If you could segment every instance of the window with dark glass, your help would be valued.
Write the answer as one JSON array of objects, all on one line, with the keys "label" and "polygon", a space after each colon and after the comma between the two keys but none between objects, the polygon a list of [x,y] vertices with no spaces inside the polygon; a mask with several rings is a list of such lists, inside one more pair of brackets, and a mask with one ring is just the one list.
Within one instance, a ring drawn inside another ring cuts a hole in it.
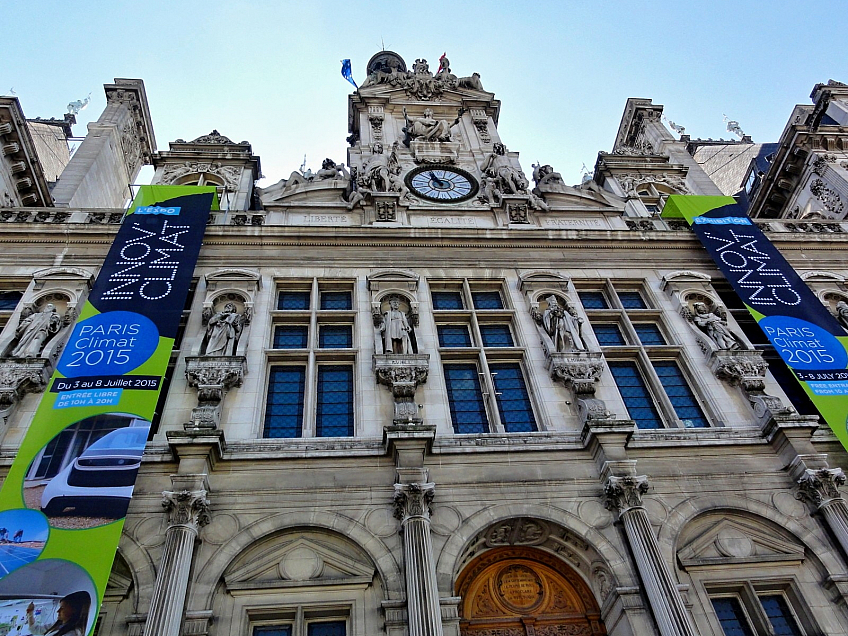
[{"label": "window with dark glass", "polygon": [[461,293],[454,291],[433,291],[431,294],[434,310],[460,310],[464,308]]},{"label": "window with dark glass", "polygon": [[495,291],[477,291],[472,293],[472,298],[475,309],[492,310],[504,309],[503,301],[499,292]]},{"label": "window with dark glass", "polygon": [[582,291],[578,293],[582,305],[588,310],[595,309],[599,310],[604,309],[608,309],[609,305],[603,293],[602,292],[588,291]]},{"label": "window with dark glass", "polygon": [[306,291],[280,291],[278,297],[277,309],[289,311],[306,310],[310,310],[310,292]]},{"label": "window with dark glass", "polygon": [[630,419],[634,420],[640,429],[656,429],[662,426],[661,419],[641,373],[636,363],[627,361],[610,361],[609,367],[629,414]]},{"label": "window with dark glass", "polygon": [[292,632],[292,625],[276,625],[274,626],[257,626],[253,628],[253,636],[291,636]]},{"label": "window with dark glass", "polygon": [[305,381],[305,366],[272,366],[270,370],[264,429],[264,438],[293,438],[301,436],[303,420]]},{"label": "window with dark glass", "polygon": [[526,387],[520,365],[515,363],[507,363],[505,364],[490,364],[489,368],[494,380],[497,403],[502,425],[507,433],[528,432],[537,430],[535,419],[533,415],[532,407]]},{"label": "window with dark glass", "polygon": [[618,325],[611,323],[604,323],[594,324],[593,322],[592,327],[600,346],[623,346],[627,344]]},{"label": "window with dark glass", "polygon": [[473,364],[446,364],[444,368],[446,385],[452,422],[455,433],[459,434],[488,433],[488,421],[480,385],[477,366]]},{"label": "window with dark glass", "polygon": [[622,291],[617,293],[622,306],[626,309],[646,309],[647,306],[641,294],[636,291]]},{"label": "window with dark glass", "polygon": [[274,332],[273,348],[278,349],[302,349],[308,347],[308,326],[304,325],[276,325]]},{"label": "window with dark glass", "polygon": [[319,348],[352,348],[352,327],[349,325],[321,325],[319,328]]},{"label": "window with dark glass", "polygon": [[307,636],[345,636],[346,632],[346,621],[322,621],[320,622],[311,622],[307,624]]},{"label": "window with dark glass", "polygon": [[505,324],[480,324],[481,339],[484,347],[512,347],[514,344],[509,326]]},{"label": "window with dark glass", "polygon": [[723,597],[711,599],[715,611],[725,636],[756,636],[751,627],[743,610],[742,605],[737,597]]},{"label": "window with dark glass", "polygon": [[772,595],[762,595],[758,597],[774,631],[774,636],[802,636],[802,633],[790,609],[785,597],[779,593]]},{"label": "window with dark glass", "polygon": [[352,296],[350,291],[322,291],[320,294],[320,310],[352,310]]},{"label": "window with dark glass", "polygon": [[657,325],[648,323],[635,323],[634,328],[639,338],[642,345],[646,346],[663,345],[668,344]]},{"label": "window with dark glass", "polygon": [[686,428],[700,428],[708,426],[708,422],[676,362],[670,361],[653,361],[653,366],[668,397],[671,402],[675,412]]},{"label": "window with dark glass", "polygon": [[353,391],[353,367],[344,365],[320,365],[318,369],[317,394],[316,435],[322,437],[352,436],[354,432]]},{"label": "window with dark glass", "polygon": [[14,311],[16,307],[23,295],[21,291],[0,291],[0,311]]},{"label": "window with dark glass", "polygon": [[472,345],[470,334],[467,325],[438,325],[437,328],[439,343],[440,347],[471,347]]}]

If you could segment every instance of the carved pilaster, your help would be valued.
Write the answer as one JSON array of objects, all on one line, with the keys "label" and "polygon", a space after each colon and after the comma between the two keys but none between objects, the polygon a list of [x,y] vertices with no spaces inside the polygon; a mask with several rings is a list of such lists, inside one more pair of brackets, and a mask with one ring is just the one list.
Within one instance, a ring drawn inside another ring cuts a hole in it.
[{"label": "carved pilaster", "polygon": [[209,502],[206,490],[199,490],[193,491],[183,490],[181,491],[164,491],[162,505],[169,517],[169,526],[184,526],[196,530],[210,523]]},{"label": "carved pilaster", "polygon": [[597,383],[604,369],[602,354],[598,352],[575,351],[562,353],[558,352],[549,352],[545,359],[552,379],[562,381],[572,392],[578,407],[582,423],[592,420],[607,419],[611,417],[611,413],[607,409],[604,401],[594,397]]},{"label": "carved pilaster", "polygon": [[417,386],[426,382],[429,370],[429,354],[384,354],[373,356],[373,367],[378,383],[385,385],[391,390],[394,400],[393,424],[421,424],[423,420],[420,416],[418,406],[414,397]]},{"label": "carved pilaster", "polygon": [[198,406],[192,410],[191,421],[184,425],[186,430],[207,429],[217,429],[220,423],[221,404],[227,391],[231,388],[241,386],[246,370],[246,358],[242,356],[204,356],[186,358],[186,376],[189,386],[197,388],[198,394]]},{"label": "carved pilaster", "polygon": [[471,108],[470,111],[471,117],[478,134],[481,143],[486,144],[492,144],[492,139],[488,129],[488,117],[484,109]]},{"label": "carved pilaster", "polygon": [[649,489],[648,481],[646,476],[613,476],[609,476],[604,487],[605,506],[610,510],[622,515],[632,508],[642,507],[642,497]]},{"label": "carved pilaster", "polygon": [[11,409],[26,393],[43,391],[49,379],[49,360],[42,358],[14,358],[0,360],[0,413]]}]

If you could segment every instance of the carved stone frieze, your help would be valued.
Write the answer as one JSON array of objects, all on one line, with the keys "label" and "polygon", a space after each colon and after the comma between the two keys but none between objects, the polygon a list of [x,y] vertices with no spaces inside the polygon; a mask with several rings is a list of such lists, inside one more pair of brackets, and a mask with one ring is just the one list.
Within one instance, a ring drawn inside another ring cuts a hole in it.
[{"label": "carved stone frieze", "polygon": [[816,197],[833,217],[838,218],[842,216],[845,206],[838,192],[832,189],[821,179],[815,179],[810,184],[809,189],[812,195]]},{"label": "carved stone frieze", "polygon": [[806,469],[798,481],[799,489],[799,496],[807,501],[817,508],[835,499],[841,499],[842,495],[839,491],[839,486],[844,485],[846,477],[842,469],[838,468],[823,468],[819,469]]},{"label": "carved stone frieze", "polygon": [[212,162],[186,161],[182,163],[170,164],[165,166],[161,179],[161,183],[166,184],[173,184],[182,177],[189,174],[204,174],[218,176],[229,190],[234,191],[238,189],[238,185],[241,174],[241,167],[233,165],[225,165],[220,162]]},{"label": "carved stone frieze", "polygon": [[642,497],[649,489],[647,476],[641,476],[609,476],[604,486],[605,505],[608,510],[617,511],[620,515],[632,508],[643,506]]},{"label": "carved stone frieze", "polygon": [[595,385],[604,369],[602,354],[598,352],[577,351],[573,352],[552,352],[546,357],[552,378],[561,380],[577,395],[593,396],[595,392]]},{"label": "carved stone frieze", "polygon": [[419,518],[430,519],[431,507],[435,492],[435,483],[412,483],[404,484],[396,483],[393,501],[395,518],[402,521],[406,521],[412,518]]},{"label": "carved stone frieze", "polygon": [[8,410],[27,393],[43,391],[46,387],[49,377],[49,360],[42,358],[0,359],[0,411]]},{"label": "carved stone frieze", "polygon": [[551,529],[545,522],[536,519],[520,518],[516,519],[512,518],[494,525],[486,531],[485,544],[489,547],[495,547],[511,545],[522,545],[533,546],[543,544],[551,534]]},{"label": "carved stone frieze", "polygon": [[216,429],[220,422],[220,406],[227,391],[231,388],[241,386],[247,368],[245,356],[216,356],[212,357],[202,356],[186,358],[186,376],[189,386],[197,388],[198,394],[198,406],[192,411],[191,422],[184,424],[187,430],[207,428]]},{"label": "carved stone frieze", "polygon": [[162,505],[169,517],[169,525],[174,526],[179,525],[191,527],[195,530],[210,523],[209,502],[207,498],[207,491],[203,490],[190,491],[184,490],[181,491],[163,491]]}]

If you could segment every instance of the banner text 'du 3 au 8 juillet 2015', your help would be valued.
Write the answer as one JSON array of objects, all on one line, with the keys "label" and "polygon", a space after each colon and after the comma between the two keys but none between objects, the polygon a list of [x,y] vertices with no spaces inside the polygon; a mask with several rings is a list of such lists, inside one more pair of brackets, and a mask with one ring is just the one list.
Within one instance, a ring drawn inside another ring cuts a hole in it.
[{"label": "banner text 'du 3 au 8 juillet 2015'", "polygon": [[49,628],[58,620],[56,614],[60,604],[82,634],[91,632],[106,586],[179,323],[196,264],[210,210],[218,209],[215,188],[192,186],[142,186],[119,229],[88,298],[82,308],[0,493],[0,622],[23,631]]},{"label": "banner text 'du 3 au 8 juillet 2015'", "polygon": [[848,334],[820,301],[777,249],[732,197],[674,195],[668,198],[662,214],[663,218],[683,218],[689,223],[701,242],[779,354],[845,448],[848,450]]}]

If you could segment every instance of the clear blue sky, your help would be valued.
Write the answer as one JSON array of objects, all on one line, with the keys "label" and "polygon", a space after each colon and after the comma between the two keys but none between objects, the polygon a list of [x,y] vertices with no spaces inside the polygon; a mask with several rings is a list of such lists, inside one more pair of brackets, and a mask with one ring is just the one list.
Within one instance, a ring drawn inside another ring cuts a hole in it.
[{"label": "clear blue sky", "polygon": [[351,58],[356,81],[363,82],[367,60],[384,45],[410,63],[423,56],[434,69],[442,52],[447,52],[456,76],[480,73],[484,87],[502,101],[499,131],[509,149],[517,151],[528,175],[533,161],[551,163],[571,184],[579,182],[581,163],[592,167],[599,150],[610,150],[627,97],[645,97],[665,105],[665,113],[694,137],[730,138],[722,118],[725,113],[757,141],[776,141],[795,103],[808,103],[813,84],[833,79],[848,82],[848,62],[838,46],[848,26],[848,7],[844,0],[824,0],[806,5],[795,2],[534,2],[476,1],[463,3],[220,1],[216,0],[76,2],[0,0],[0,18],[5,36],[0,75],[0,95],[15,91],[28,117],[62,117],[68,103],[92,93],[92,104],[80,114],[74,134],[83,135],[85,123],[97,118],[105,103],[102,85],[119,76],[145,80],[159,150],[177,138],[192,139],[215,128],[235,141],[249,140],[261,159],[266,185],[289,175],[307,154],[309,166],[316,170],[325,156],[345,162],[349,84],[340,77],[340,59]]}]

